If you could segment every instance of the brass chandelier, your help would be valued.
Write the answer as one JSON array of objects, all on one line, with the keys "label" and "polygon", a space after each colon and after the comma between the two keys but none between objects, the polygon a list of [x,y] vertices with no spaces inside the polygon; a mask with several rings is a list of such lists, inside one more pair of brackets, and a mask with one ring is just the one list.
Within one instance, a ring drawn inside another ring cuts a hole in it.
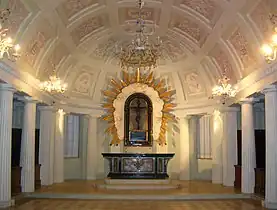
[{"label": "brass chandelier", "polygon": [[67,90],[68,84],[63,82],[58,76],[57,77],[55,65],[53,65],[53,74],[49,76],[49,80],[41,82],[39,85],[40,89],[50,93],[63,93]]},{"label": "brass chandelier", "polygon": [[274,32],[271,38],[270,42],[267,43],[262,45],[261,50],[261,51],[264,56],[267,63],[271,63],[272,61],[276,60],[277,54],[277,29],[276,25],[277,21],[277,15],[273,14],[270,14],[269,18],[272,24],[275,25],[274,30]]},{"label": "brass chandelier", "polygon": [[7,58],[10,60],[15,61],[20,57],[19,50],[20,50],[20,46],[18,44],[14,44],[12,39],[11,38],[7,36],[8,30],[7,28],[3,28],[3,24],[8,18],[11,13],[9,9],[3,9],[5,10],[0,10],[0,59]]},{"label": "brass chandelier", "polygon": [[212,90],[212,98],[217,97],[219,97],[222,104],[225,104],[227,99],[230,98],[235,97],[237,93],[237,87],[235,87],[231,84],[229,83],[230,79],[226,74],[226,73],[225,69],[222,75],[222,79],[221,77],[218,81],[218,85],[215,86]]},{"label": "brass chandelier", "polygon": [[142,16],[142,12],[144,4],[143,0],[138,0],[138,17],[136,21],[137,27],[136,33],[130,44],[125,47],[120,49],[121,50],[116,49],[116,53],[118,56],[120,61],[120,65],[122,69],[128,69],[130,68],[135,69],[140,68],[151,69],[157,67],[157,61],[160,55],[160,49],[162,42],[159,36],[156,40],[157,41],[153,42],[149,41],[149,38],[145,31],[145,21]]}]

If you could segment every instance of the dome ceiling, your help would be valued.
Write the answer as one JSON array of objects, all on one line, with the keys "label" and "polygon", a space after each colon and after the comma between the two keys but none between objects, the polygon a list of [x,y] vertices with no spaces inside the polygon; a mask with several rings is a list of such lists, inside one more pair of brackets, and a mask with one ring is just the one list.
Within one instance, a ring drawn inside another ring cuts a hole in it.
[{"label": "dome ceiling", "polygon": [[[275,0],[151,0],[145,0],[145,7],[143,15],[148,25],[148,30],[153,30],[153,24],[157,25],[154,36],[158,35],[163,39],[162,53],[156,73],[166,78],[170,86],[176,88],[178,104],[209,97],[211,88],[224,69],[234,83],[256,70],[264,62],[259,50],[261,43],[272,34],[272,27],[268,15],[276,6]],[[99,90],[104,89],[110,77],[118,74],[120,70],[114,55],[115,45],[123,45],[129,42],[132,37],[137,13],[135,0],[1,0],[1,7],[10,8],[12,13],[9,20],[5,24],[10,28],[10,33],[22,47],[22,56],[18,63],[18,69],[29,73],[41,80],[46,79],[53,69],[53,64],[57,66],[59,76],[69,83],[69,90],[66,94],[69,99],[89,100],[98,103],[101,99],[101,94]]]}]

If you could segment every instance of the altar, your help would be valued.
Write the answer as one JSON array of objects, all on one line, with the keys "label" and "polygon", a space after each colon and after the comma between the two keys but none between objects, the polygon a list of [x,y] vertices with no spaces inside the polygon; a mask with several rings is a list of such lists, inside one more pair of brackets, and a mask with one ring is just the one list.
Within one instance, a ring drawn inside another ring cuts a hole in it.
[{"label": "altar", "polygon": [[148,154],[114,153],[102,153],[103,157],[109,161],[109,166],[110,170],[107,176],[112,179],[166,179],[169,177],[167,173],[167,166],[169,161],[175,154]]}]

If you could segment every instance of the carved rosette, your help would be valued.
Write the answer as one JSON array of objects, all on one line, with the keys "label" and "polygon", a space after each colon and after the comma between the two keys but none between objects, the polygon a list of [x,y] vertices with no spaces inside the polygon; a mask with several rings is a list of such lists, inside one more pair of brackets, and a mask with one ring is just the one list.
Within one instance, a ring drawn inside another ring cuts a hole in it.
[{"label": "carved rosette", "polygon": [[124,104],[127,98],[134,93],[143,93],[151,99],[153,106],[153,139],[160,145],[166,145],[166,132],[168,128],[168,124],[170,121],[176,123],[176,116],[172,113],[174,108],[177,105],[172,102],[174,100],[175,90],[170,90],[172,89],[166,87],[165,79],[154,78],[153,72],[149,72],[145,74],[141,74],[139,69],[134,73],[128,73],[124,71],[122,73],[122,78],[111,79],[109,89],[103,91],[104,98],[105,101],[102,106],[106,110],[106,114],[102,116],[102,119],[108,122],[109,126],[105,131],[111,135],[112,135],[112,140],[111,145],[116,145],[123,141],[124,137]]}]

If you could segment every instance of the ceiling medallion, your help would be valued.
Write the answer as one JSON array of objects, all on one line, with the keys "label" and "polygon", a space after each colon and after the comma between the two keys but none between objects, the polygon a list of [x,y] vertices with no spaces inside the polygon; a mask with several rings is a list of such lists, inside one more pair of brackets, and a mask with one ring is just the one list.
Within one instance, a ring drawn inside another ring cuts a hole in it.
[{"label": "ceiling medallion", "polygon": [[168,128],[168,123],[173,121],[173,123],[177,122],[174,114],[172,113],[176,105],[173,101],[174,100],[175,90],[171,90],[171,88],[166,87],[165,79],[155,78],[154,77],[153,71],[146,71],[146,73],[141,73],[139,68],[133,73],[122,71],[121,79],[111,79],[110,82],[109,89],[102,91],[105,98],[102,106],[105,110],[106,113],[102,116],[102,119],[108,122],[108,128],[104,131],[112,136],[112,140],[110,145],[117,145],[124,140],[119,138],[116,126],[116,120],[114,115],[115,111],[114,102],[118,97],[122,93],[123,89],[135,83],[145,85],[154,89],[158,93],[159,97],[164,103],[162,110],[161,126],[157,141],[160,146],[166,145],[166,132]]},{"label": "ceiling medallion", "polygon": [[[270,64],[271,62],[276,60],[277,52],[277,27],[274,27],[274,32],[269,43],[262,44],[261,51],[265,58],[266,62]],[[269,18],[270,18],[271,23],[275,26],[276,26],[277,20],[277,15],[275,14],[270,14]]]},{"label": "ceiling medallion", "polygon": [[138,0],[138,17],[136,21],[137,27],[135,36],[132,40],[127,46],[120,49],[116,45],[116,55],[119,57],[121,69],[128,69],[130,68],[135,69],[140,68],[151,69],[157,67],[157,61],[161,54],[161,50],[160,50],[162,42],[159,36],[156,40],[157,41],[153,42],[149,41],[149,37],[145,30],[145,21],[142,16],[142,12],[144,4],[143,0]]},{"label": "ceiling medallion", "polygon": [[9,9],[4,9],[6,10],[0,10],[0,59],[7,58],[12,61],[16,61],[20,56],[19,52],[20,48],[21,47],[17,44],[14,44],[12,39],[11,38],[7,36],[8,29],[2,27],[3,24],[8,18],[11,13]]},{"label": "ceiling medallion", "polygon": [[42,82],[40,82],[39,86],[41,90],[43,90],[50,93],[64,93],[67,89],[68,86],[66,82],[65,84],[56,74],[56,69],[54,66],[53,75],[49,76],[49,80]]},{"label": "ceiling medallion", "polygon": [[237,93],[237,87],[232,86],[229,82],[230,80],[226,75],[224,71],[222,78],[221,77],[218,81],[218,85],[215,86],[212,90],[212,98],[217,97],[219,97],[222,104],[225,104],[227,99],[230,98],[235,97]]}]

